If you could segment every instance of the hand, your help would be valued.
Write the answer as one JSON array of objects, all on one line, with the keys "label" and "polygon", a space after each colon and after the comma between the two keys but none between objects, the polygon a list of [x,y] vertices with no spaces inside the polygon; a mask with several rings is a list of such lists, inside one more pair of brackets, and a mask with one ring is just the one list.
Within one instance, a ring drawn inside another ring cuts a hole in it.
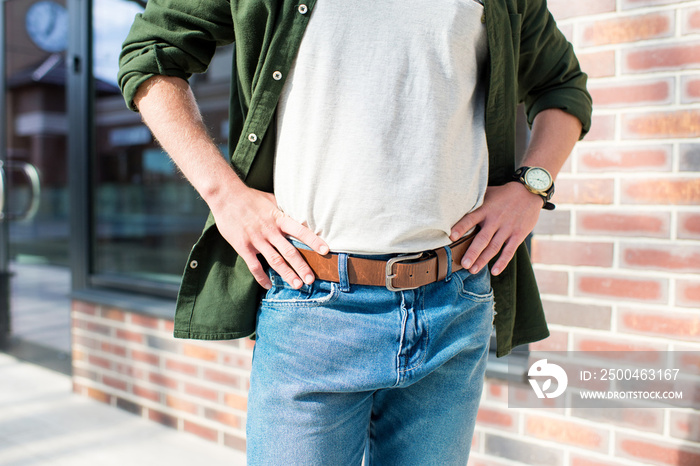
[{"label": "hand", "polygon": [[456,241],[467,232],[478,225],[480,229],[463,257],[461,261],[462,266],[473,274],[477,273],[485,266],[500,252],[499,257],[490,271],[492,275],[500,274],[513,257],[518,247],[525,239],[535,226],[543,204],[541,197],[528,191],[523,185],[517,182],[511,182],[501,186],[489,186],[486,191],[483,204],[478,208],[464,216],[452,229],[450,237],[452,241]]},{"label": "hand", "polygon": [[314,280],[313,272],[296,248],[286,239],[285,235],[290,235],[300,240],[320,254],[327,254],[329,249],[326,243],[305,226],[288,217],[278,208],[274,195],[253,189],[247,188],[241,194],[213,212],[219,231],[245,262],[256,280],[261,286],[267,289],[271,288],[271,282],[257,256],[261,254],[272,268],[288,283],[297,289],[305,283],[310,285]]}]

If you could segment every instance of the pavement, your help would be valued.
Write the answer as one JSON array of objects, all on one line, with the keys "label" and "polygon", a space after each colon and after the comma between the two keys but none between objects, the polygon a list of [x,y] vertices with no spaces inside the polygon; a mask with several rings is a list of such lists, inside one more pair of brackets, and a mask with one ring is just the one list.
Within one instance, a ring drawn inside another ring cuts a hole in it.
[{"label": "pavement", "polygon": [[196,464],[236,466],[245,464],[245,455],[237,451],[161,425],[118,409],[72,393],[70,377],[59,372],[21,361],[5,353],[0,353],[0,466],[142,466],[189,466]]}]

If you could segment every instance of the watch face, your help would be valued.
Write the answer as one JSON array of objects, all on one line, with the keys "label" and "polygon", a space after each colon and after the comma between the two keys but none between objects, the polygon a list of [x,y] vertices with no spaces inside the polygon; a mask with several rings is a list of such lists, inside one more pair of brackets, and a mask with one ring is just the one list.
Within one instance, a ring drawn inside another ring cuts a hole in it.
[{"label": "watch face", "polygon": [[539,168],[530,168],[526,173],[524,178],[525,178],[526,183],[534,189],[540,191],[545,191],[551,186],[552,182],[551,176],[549,174],[546,170]]},{"label": "watch face", "polygon": [[33,42],[42,49],[48,52],[61,52],[67,47],[68,37],[68,13],[65,7],[55,2],[44,0],[33,4],[27,12],[25,19],[25,24],[27,32]]}]

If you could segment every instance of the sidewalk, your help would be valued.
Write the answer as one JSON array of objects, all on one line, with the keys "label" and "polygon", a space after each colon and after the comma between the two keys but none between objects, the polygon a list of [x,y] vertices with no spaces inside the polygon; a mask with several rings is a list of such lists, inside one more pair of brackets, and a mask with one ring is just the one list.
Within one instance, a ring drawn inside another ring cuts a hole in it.
[{"label": "sidewalk", "polygon": [[70,377],[16,359],[0,352],[0,466],[63,466],[158,465],[181,466],[204,463],[210,466],[232,466],[245,465],[245,454],[154,423],[112,407],[72,394]]}]

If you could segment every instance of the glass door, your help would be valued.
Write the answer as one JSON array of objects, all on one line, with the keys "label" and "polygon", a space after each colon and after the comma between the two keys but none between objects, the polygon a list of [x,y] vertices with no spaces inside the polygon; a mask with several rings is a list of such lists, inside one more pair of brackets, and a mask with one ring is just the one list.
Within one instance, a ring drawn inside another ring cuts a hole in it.
[{"label": "glass door", "polygon": [[5,0],[2,4],[2,88],[1,122],[2,168],[0,175],[2,208],[0,256],[0,298],[4,307],[0,312],[3,334],[12,336],[12,340],[52,349],[67,356],[70,351],[70,332],[69,209],[67,155],[68,118],[66,108],[66,51],[68,43],[69,17],[64,0]]}]

